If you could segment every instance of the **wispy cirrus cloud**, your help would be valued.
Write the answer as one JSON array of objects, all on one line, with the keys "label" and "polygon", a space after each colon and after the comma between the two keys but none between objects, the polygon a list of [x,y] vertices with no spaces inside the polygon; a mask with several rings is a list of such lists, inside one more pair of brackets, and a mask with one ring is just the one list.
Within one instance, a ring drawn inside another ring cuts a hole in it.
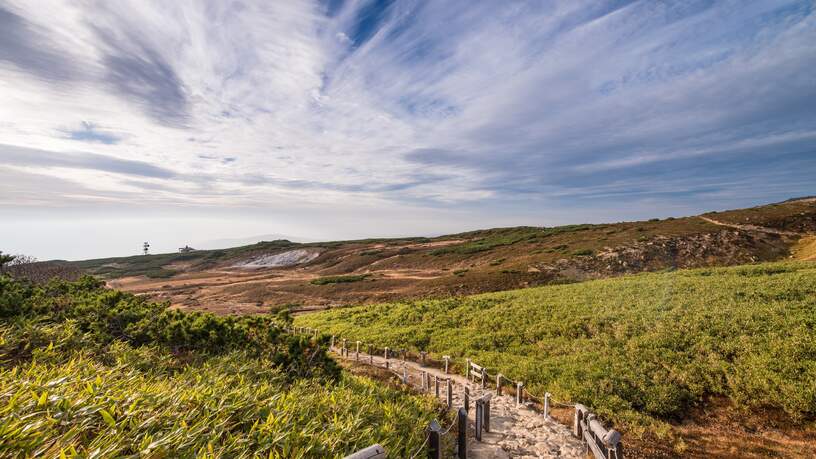
[{"label": "wispy cirrus cloud", "polygon": [[0,166],[22,167],[18,148],[30,148],[26,168],[42,168],[61,181],[86,186],[94,173],[105,186],[74,197],[78,205],[95,206],[94,193],[126,202],[149,188],[160,206],[208,206],[224,212],[250,202],[266,206],[285,201],[294,205],[348,208],[359,203],[386,208],[478,208],[487,227],[514,208],[520,222],[549,218],[535,209],[570,209],[592,219],[599,204],[616,205],[626,198],[626,209],[653,209],[653,202],[691,210],[718,203],[728,207],[813,192],[805,178],[815,172],[816,85],[811,68],[816,61],[816,20],[812,2],[799,0],[650,2],[644,1],[468,2],[345,0],[290,2],[71,2],[52,0],[47,5],[16,1],[0,2],[0,147]]}]

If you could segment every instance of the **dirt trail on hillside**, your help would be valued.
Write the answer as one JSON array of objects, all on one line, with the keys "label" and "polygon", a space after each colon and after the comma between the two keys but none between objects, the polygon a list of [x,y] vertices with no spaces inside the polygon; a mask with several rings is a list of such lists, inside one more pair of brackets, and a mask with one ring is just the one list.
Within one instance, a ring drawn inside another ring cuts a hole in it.
[{"label": "dirt trail on hillside", "polygon": [[[436,368],[422,366],[418,363],[392,358],[388,361],[391,369],[402,378],[404,368],[410,385],[421,390],[421,372],[426,371],[431,375],[430,394],[434,394],[434,376],[439,377],[439,393],[441,400],[446,401],[446,379],[451,378],[453,385],[452,396],[454,408],[463,406],[464,385],[470,389],[470,399],[468,443],[468,457],[472,459],[535,458],[586,458],[585,448],[581,441],[573,436],[569,428],[533,410],[525,404],[517,406],[514,396],[496,396],[494,390],[484,390],[477,384],[473,384],[461,375],[447,374]],[[475,400],[487,394],[491,394],[490,433],[484,431],[481,442],[476,441],[474,436],[475,422]],[[335,347],[335,356],[352,363],[357,361],[355,351],[349,350],[348,357],[340,357],[340,349]],[[384,369],[386,362],[383,356],[373,356],[373,364]],[[372,362],[371,355],[360,352],[359,357],[360,364]],[[447,435],[456,435],[452,429]],[[442,429],[446,429],[450,426],[446,424]]]},{"label": "dirt trail on hillside", "polygon": [[738,224],[722,222],[705,216],[699,216],[700,219],[716,225],[723,226],[746,231],[753,231],[779,235],[791,236],[795,236],[797,237],[802,236],[802,233],[788,231],[748,224]]}]

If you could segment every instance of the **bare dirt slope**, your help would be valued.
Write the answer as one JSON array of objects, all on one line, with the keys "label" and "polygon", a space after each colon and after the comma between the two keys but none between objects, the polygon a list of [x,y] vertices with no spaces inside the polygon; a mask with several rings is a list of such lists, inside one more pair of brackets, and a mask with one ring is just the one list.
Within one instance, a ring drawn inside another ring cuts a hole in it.
[{"label": "bare dirt slope", "polygon": [[593,225],[575,225],[551,228],[523,227],[490,229],[433,238],[379,239],[300,244],[276,240],[230,249],[91,260],[72,263],[87,272],[107,279],[111,286],[169,301],[176,307],[201,309],[221,313],[257,313],[285,307],[295,311],[317,309],[338,305],[469,294],[667,269],[730,265],[794,258],[806,259],[816,256],[812,238],[816,231],[816,200],[808,198],[746,209],[708,213],[701,216]]}]

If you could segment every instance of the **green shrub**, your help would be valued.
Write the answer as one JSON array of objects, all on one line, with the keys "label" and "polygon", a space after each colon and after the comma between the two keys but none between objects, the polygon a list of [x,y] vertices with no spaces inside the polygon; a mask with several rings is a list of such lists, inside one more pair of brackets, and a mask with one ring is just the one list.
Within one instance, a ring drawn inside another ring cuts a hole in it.
[{"label": "green shrub", "polygon": [[314,285],[323,285],[341,283],[346,283],[357,282],[362,281],[370,275],[364,274],[361,275],[349,275],[333,276],[323,277],[311,280],[310,283]]}]

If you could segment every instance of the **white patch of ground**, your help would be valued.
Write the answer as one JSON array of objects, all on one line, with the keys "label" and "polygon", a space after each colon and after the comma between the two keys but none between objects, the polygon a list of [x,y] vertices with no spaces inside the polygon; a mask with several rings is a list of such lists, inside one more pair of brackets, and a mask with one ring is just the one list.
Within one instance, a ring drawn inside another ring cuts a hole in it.
[{"label": "white patch of ground", "polygon": [[281,253],[258,256],[241,263],[236,264],[232,267],[251,269],[262,268],[287,267],[307,263],[313,260],[319,256],[319,252],[303,249],[297,249]]}]

